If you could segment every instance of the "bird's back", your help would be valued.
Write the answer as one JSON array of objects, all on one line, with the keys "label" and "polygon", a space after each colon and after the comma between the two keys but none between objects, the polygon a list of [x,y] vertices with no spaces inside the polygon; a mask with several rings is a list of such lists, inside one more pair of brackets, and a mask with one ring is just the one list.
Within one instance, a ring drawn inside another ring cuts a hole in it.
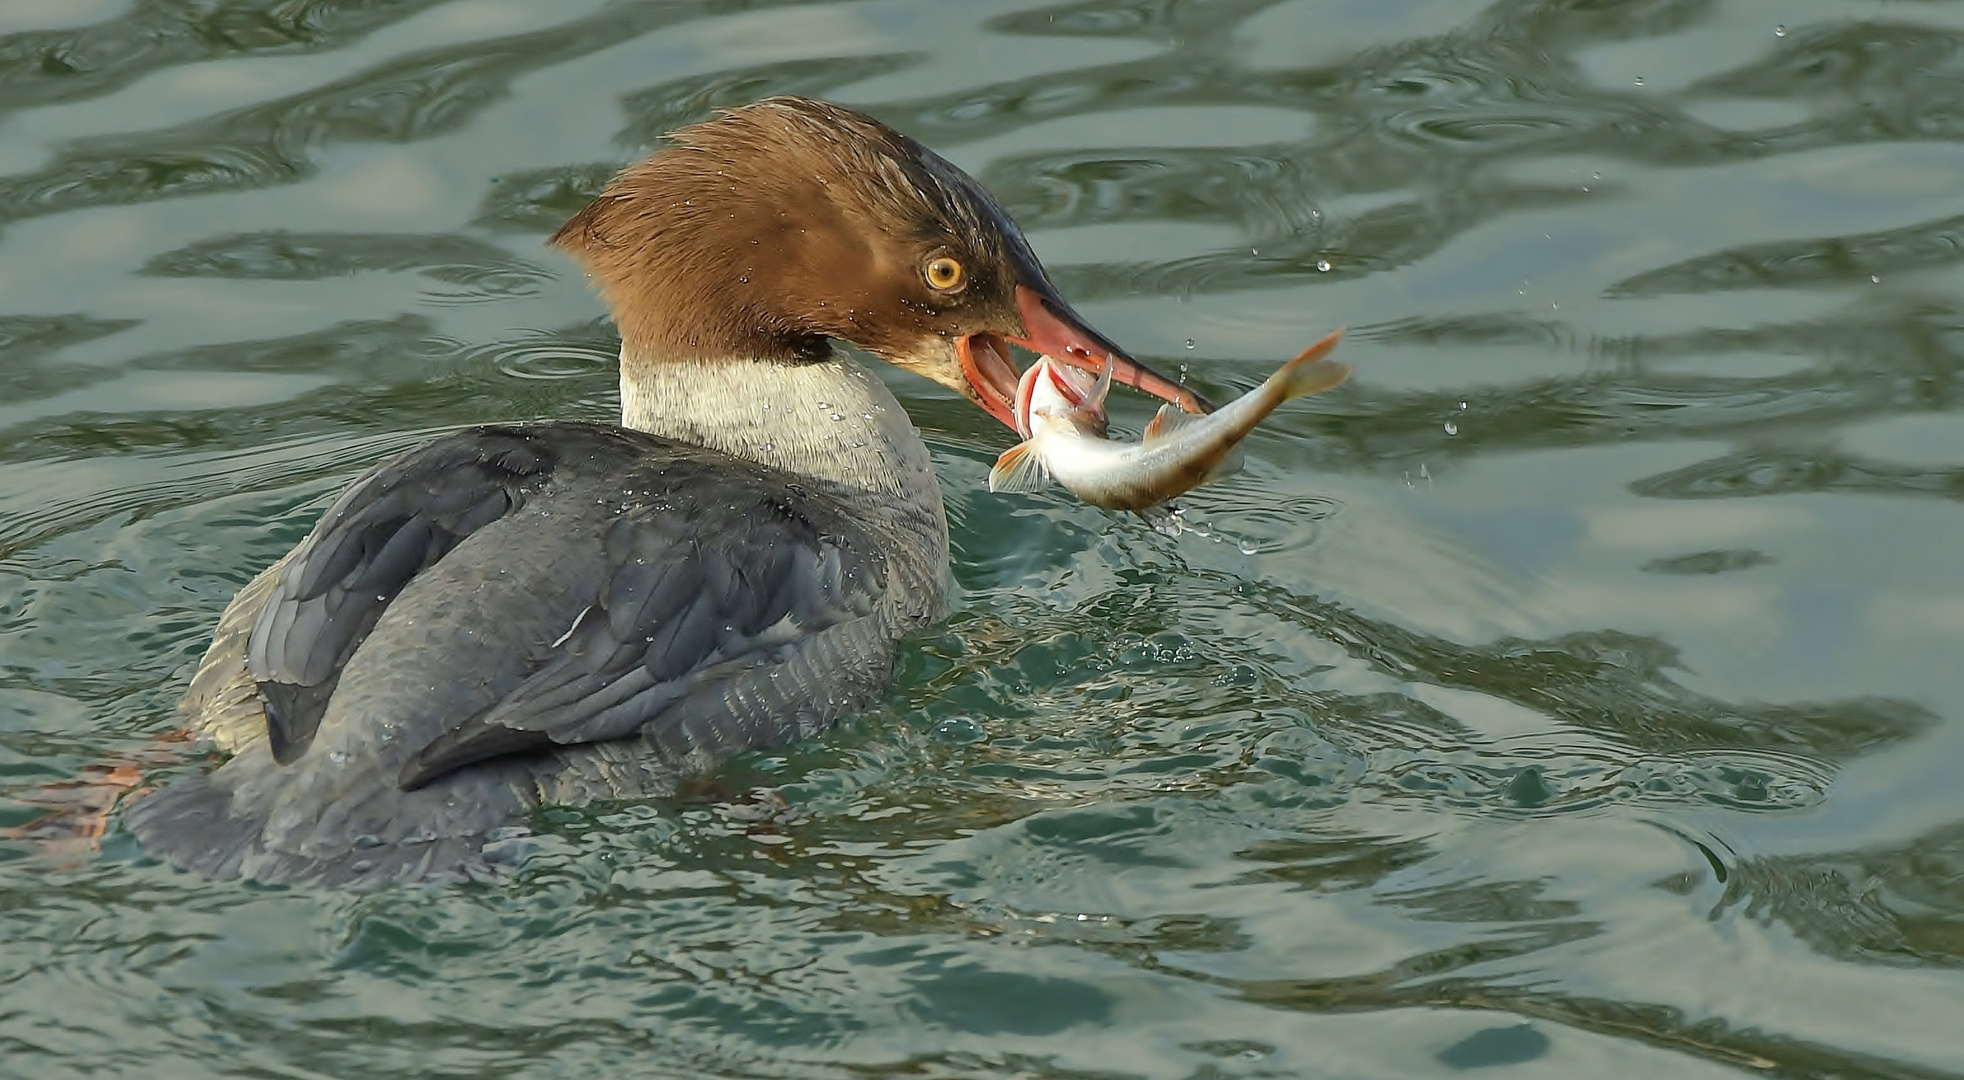
[{"label": "bird's back", "polygon": [[898,637],[939,616],[947,539],[939,512],[763,468],[701,447],[604,425],[550,423],[460,431],[370,470],[291,554],[245,588],[227,611],[183,707],[192,726],[235,755],[213,773],[189,776],[133,805],[125,819],[150,851],[206,873],[280,881],[366,883],[491,872],[500,835],[536,806],[671,794],[680,779],[737,753],[818,731],[881,691]]}]

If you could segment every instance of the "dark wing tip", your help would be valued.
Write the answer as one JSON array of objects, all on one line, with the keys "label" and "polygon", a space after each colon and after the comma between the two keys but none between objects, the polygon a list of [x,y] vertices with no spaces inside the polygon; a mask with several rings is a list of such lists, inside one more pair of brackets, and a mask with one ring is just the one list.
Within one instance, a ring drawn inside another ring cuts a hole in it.
[{"label": "dark wing tip", "polygon": [[441,735],[409,757],[398,774],[397,785],[402,791],[414,791],[462,767],[494,758],[543,750],[555,744],[547,732],[520,729],[473,720]]},{"label": "dark wing tip", "polygon": [[291,764],[303,754],[311,743],[330,698],[338,684],[338,672],[319,685],[310,686],[271,681],[257,683],[264,711],[271,752],[276,763],[283,766]]}]

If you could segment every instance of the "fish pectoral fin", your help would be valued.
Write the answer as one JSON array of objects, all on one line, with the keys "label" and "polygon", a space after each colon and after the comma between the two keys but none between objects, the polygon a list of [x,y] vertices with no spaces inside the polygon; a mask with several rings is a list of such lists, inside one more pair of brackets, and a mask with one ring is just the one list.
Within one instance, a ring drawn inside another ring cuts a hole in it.
[{"label": "fish pectoral fin", "polygon": [[1204,421],[1206,416],[1187,413],[1170,403],[1161,406],[1142,433],[1142,441],[1145,446],[1152,446],[1168,438],[1189,425]]},{"label": "fish pectoral fin", "polygon": [[1034,441],[1026,441],[1011,448],[1000,455],[988,478],[988,487],[991,492],[1029,492],[1041,489],[1048,478],[1040,458],[1033,450]]}]

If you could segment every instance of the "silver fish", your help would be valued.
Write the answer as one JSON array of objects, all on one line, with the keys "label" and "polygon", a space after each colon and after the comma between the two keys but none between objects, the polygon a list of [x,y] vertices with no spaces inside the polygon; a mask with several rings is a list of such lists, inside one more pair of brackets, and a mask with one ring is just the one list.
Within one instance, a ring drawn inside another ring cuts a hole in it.
[{"label": "silver fish", "polygon": [[1349,378],[1350,366],[1324,358],[1342,337],[1342,330],[1331,333],[1280,368],[1260,385],[1209,415],[1191,415],[1165,404],[1147,426],[1139,444],[1107,440],[1103,404],[1111,383],[1110,366],[1096,379],[1043,356],[1020,377],[1014,415],[1025,441],[1001,454],[989,475],[990,491],[1034,491],[1049,477],[1056,480],[1084,502],[1110,509],[1143,511],[1240,469],[1242,457],[1237,445],[1275,408],[1287,400],[1331,389]]}]

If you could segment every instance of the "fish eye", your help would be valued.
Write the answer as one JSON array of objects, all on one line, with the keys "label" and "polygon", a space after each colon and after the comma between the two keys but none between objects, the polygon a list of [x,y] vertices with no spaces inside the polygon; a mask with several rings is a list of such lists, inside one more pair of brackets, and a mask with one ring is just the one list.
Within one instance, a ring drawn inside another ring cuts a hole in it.
[{"label": "fish eye", "polygon": [[966,274],[963,265],[957,260],[949,256],[943,255],[931,259],[924,266],[924,277],[930,287],[940,292],[951,293],[961,290],[966,285]]}]

